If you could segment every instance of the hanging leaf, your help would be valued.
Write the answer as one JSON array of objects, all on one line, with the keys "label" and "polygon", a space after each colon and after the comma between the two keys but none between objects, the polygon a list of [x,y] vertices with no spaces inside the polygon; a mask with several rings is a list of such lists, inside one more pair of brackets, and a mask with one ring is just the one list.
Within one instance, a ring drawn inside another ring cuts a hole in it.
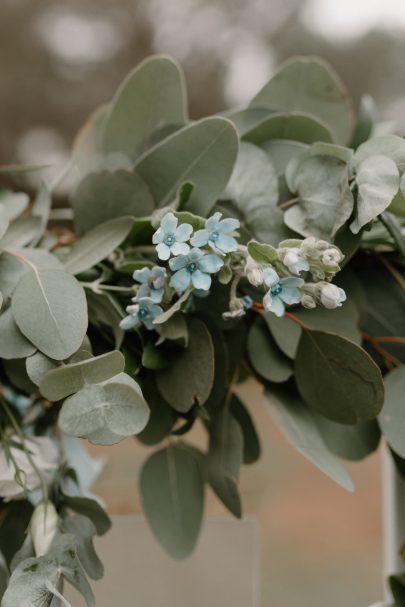
[{"label": "hanging leaf", "polygon": [[248,335],[247,348],[251,364],[256,372],[263,378],[276,383],[285,382],[293,373],[293,369],[291,361],[279,350],[265,324],[260,319],[252,325]]},{"label": "hanging leaf", "polygon": [[126,78],[119,88],[112,102],[105,119],[102,149],[107,153],[119,151],[134,160],[143,152],[151,146],[151,137],[156,130],[173,125],[181,125],[185,124],[187,114],[185,85],[183,73],[179,64],[168,57],[158,56],[147,59],[134,69]]},{"label": "hanging leaf", "polygon": [[232,172],[238,149],[238,140],[236,131],[231,122],[220,117],[213,117],[204,119],[185,127],[167,138],[141,157],[135,167],[135,171],[148,185],[153,196],[156,206],[161,207],[167,206],[176,198],[176,194],[180,186],[186,182],[194,183],[194,188],[187,206],[187,210],[198,215],[204,216],[208,214],[223,191]]},{"label": "hanging leaf", "polygon": [[71,248],[68,254],[64,259],[64,264],[66,269],[73,274],[78,274],[94,266],[103,260],[123,242],[129,233],[132,227],[133,221],[132,217],[121,217],[96,226],[74,244]]},{"label": "hanging leaf", "polygon": [[356,181],[358,189],[356,216],[355,220],[351,223],[350,228],[354,233],[358,233],[362,227],[374,219],[388,207],[397,193],[399,188],[399,173],[394,161],[387,157],[380,155],[368,157],[360,163],[357,170]]},{"label": "hanging leaf", "polygon": [[143,217],[151,214],[155,205],[150,189],[140,176],[125,170],[117,170],[112,172],[104,171],[88,174],[80,183],[73,196],[72,201],[75,217],[75,225],[79,234],[85,233],[98,225],[113,219],[121,218],[124,216]]},{"label": "hanging leaf", "polygon": [[317,416],[316,419],[318,425],[323,439],[329,450],[338,457],[353,461],[360,461],[376,450],[379,444],[381,435],[377,422],[374,420],[368,422],[364,422],[351,426],[339,424],[331,421],[321,416]]},{"label": "hanging leaf", "polygon": [[329,127],[333,134],[334,141],[338,143],[345,143],[350,139],[353,123],[353,116],[352,105],[345,87],[338,76],[330,66],[320,59],[312,57],[293,57],[282,64],[278,70],[251,102],[251,106],[266,108],[276,111],[302,112],[315,117]]},{"label": "hanging leaf", "polygon": [[237,518],[241,518],[242,514],[241,502],[238,490],[238,484],[240,468],[243,461],[243,435],[240,427],[237,421],[232,416],[227,406],[216,416],[210,430],[210,439],[207,463],[208,469],[208,477],[210,485],[218,497],[233,515]]},{"label": "hanging leaf", "polygon": [[244,133],[243,140],[257,145],[262,146],[272,140],[290,140],[308,144],[318,141],[332,142],[332,135],[326,124],[322,123],[314,117],[298,112],[292,113],[279,113],[273,114],[254,126],[252,129]]},{"label": "hanging leaf", "polygon": [[322,239],[331,240],[352,214],[354,202],[348,181],[348,168],[347,164],[332,156],[310,156],[300,163],[294,179],[295,189],[299,197],[299,203],[285,211],[284,218],[287,227],[304,236],[314,236]]},{"label": "hanging leaf", "polygon": [[143,444],[149,445],[153,445],[157,444],[170,434],[174,425],[177,416],[173,410],[163,398],[160,394],[153,380],[146,381],[143,387],[143,391],[145,399],[150,409],[150,416],[147,425],[143,431],[137,435],[137,439]]},{"label": "hanging leaf", "polygon": [[305,330],[302,334],[298,348],[295,363],[295,376],[300,393],[308,405],[323,416],[334,421],[345,424],[352,424],[373,419],[377,416],[382,406],[384,397],[384,388],[380,370],[367,353],[357,345],[343,337],[329,333],[319,331]]},{"label": "hanging leaf", "polygon": [[107,514],[96,500],[84,497],[63,495],[63,504],[71,510],[88,518],[91,520],[95,527],[98,535],[104,535],[111,527],[111,521]]},{"label": "hanging leaf", "polygon": [[256,462],[260,458],[261,450],[259,437],[248,409],[238,397],[233,393],[230,403],[230,410],[232,415],[238,423],[243,435],[243,464],[251,464]]},{"label": "hanging leaf", "polygon": [[78,282],[69,273],[58,270],[38,270],[34,268],[22,277],[15,290],[12,301],[12,311],[16,322],[21,332],[43,353],[56,360],[62,360],[68,358],[80,347],[87,330],[87,306],[84,291]]},{"label": "hanging leaf", "polygon": [[93,543],[93,538],[97,532],[93,522],[87,517],[80,515],[70,516],[63,520],[63,527],[65,532],[73,535],[76,539],[77,555],[84,569],[89,577],[95,580],[101,579],[104,574],[104,567],[96,553]]},{"label": "hanging leaf", "polygon": [[329,477],[348,491],[353,491],[354,487],[348,474],[335,457],[330,453],[323,440],[314,415],[300,399],[299,395],[290,389],[273,387],[265,392],[264,404],[266,409],[277,426],[291,444],[303,455]]},{"label": "hanging leaf", "polygon": [[86,438],[96,444],[113,444],[120,441],[124,438],[141,432],[146,426],[149,416],[149,409],[136,382],[126,374],[122,373],[102,384],[87,385],[78,392],[65,400],[59,415],[59,425],[62,431],[69,435]]},{"label": "hanging leaf", "polygon": [[124,356],[118,351],[111,351],[99,356],[70,364],[66,364],[51,370],[42,378],[39,387],[41,394],[50,401],[58,401],[78,391],[89,384],[96,384],[105,381],[122,372],[123,372],[125,363]]},{"label": "hanging leaf", "polygon": [[263,317],[271,333],[274,340],[281,351],[288,357],[292,359],[295,358],[298,345],[302,330],[299,324],[285,316],[279,317],[272,313],[264,313]]},{"label": "hanging leaf", "polygon": [[202,520],[204,503],[204,480],[200,464],[193,452],[181,443],[176,443],[153,454],[144,464],[140,476],[140,488],[143,510],[150,526],[156,538],[160,544],[172,558],[183,559],[190,555],[194,548],[199,534]]},{"label": "hanging leaf", "polygon": [[373,156],[385,156],[391,159],[396,164],[399,171],[402,175],[405,169],[405,140],[401,137],[391,134],[387,134],[373,137],[361,145],[357,150],[354,156],[354,165],[356,169],[363,161]]},{"label": "hanging leaf", "polygon": [[7,359],[11,359],[24,358],[34,353],[36,348],[21,332],[15,322],[12,312],[11,307],[10,307],[0,313],[0,358]]},{"label": "hanging leaf", "polygon": [[262,242],[276,245],[281,240],[289,235],[285,228],[283,220],[283,211],[277,207],[278,199],[278,180],[274,167],[265,152],[253,145],[242,142],[240,148],[237,161],[223,197],[231,199],[241,216],[242,222],[250,234]]},{"label": "hanging leaf", "polygon": [[11,221],[19,217],[27,207],[29,203],[29,197],[27,194],[14,192],[7,190],[0,190],[0,206],[4,207],[8,220]]},{"label": "hanging leaf", "polygon": [[19,248],[27,246],[33,241],[34,241],[40,232],[41,226],[41,222],[40,218],[32,216],[27,216],[15,220],[10,225],[0,242],[0,248]]},{"label": "hanging leaf", "polygon": [[383,433],[391,448],[401,457],[405,459],[405,448],[404,433],[405,429],[404,408],[405,380],[405,367],[401,366],[388,373],[385,377],[385,389],[386,391],[384,405],[383,409],[379,417],[379,423]]},{"label": "hanging leaf", "polygon": [[194,318],[189,323],[189,339],[187,348],[179,350],[173,354],[167,368],[159,372],[156,377],[158,389],[167,402],[177,411],[184,413],[188,411],[196,404],[203,405],[209,396],[214,382],[215,363],[214,358],[214,349],[211,336],[206,326],[201,320]]}]

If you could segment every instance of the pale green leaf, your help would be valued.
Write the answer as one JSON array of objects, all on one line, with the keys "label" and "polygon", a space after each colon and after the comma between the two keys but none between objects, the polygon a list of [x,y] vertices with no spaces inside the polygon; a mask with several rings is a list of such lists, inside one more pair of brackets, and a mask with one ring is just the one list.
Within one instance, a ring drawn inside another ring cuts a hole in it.
[{"label": "pale green leaf", "polygon": [[9,359],[24,358],[34,353],[36,349],[34,345],[21,333],[15,322],[12,312],[11,307],[10,307],[1,312],[0,317],[0,358]]},{"label": "pale green leaf", "polygon": [[357,168],[363,161],[372,156],[385,156],[391,159],[396,165],[401,175],[405,169],[405,140],[401,137],[391,134],[387,134],[373,137],[359,146],[354,156],[354,166]]},{"label": "pale green leaf", "polygon": [[277,346],[265,324],[259,320],[251,326],[248,336],[247,348],[251,364],[256,372],[265,379],[272,382],[278,383],[287,381],[293,374],[293,369],[291,361],[285,355]]},{"label": "pale green leaf", "polygon": [[404,440],[405,432],[404,399],[405,389],[405,366],[401,366],[393,370],[385,376],[385,387],[386,391],[384,405],[381,413],[379,417],[379,423],[383,433],[390,446],[400,457],[405,458],[405,442]]},{"label": "pale green leaf", "polygon": [[252,129],[244,133],[243,140],[254,144],[258,146],[262,146],[272,140],[290,140],[308,144],[318,141],[332,142],[332,135],[326,124],[323,123],[312,116],[303,113],[295,112],[293,113],[279,113],[273,114],[254,126]]}]

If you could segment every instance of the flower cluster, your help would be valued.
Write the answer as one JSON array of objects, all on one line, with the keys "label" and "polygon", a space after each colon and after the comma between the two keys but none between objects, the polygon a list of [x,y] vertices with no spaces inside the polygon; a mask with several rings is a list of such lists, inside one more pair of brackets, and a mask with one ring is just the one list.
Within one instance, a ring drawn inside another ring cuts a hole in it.
[{"label": "flower cluster", "polygon": [[[119,324],[125,331],[142,325],[149,330],[158,330],[158,325],[155,321],[172,302],[173,298],[181,298],[182,302],[190,295],[204,296],[208,294],[212,284],[212,278],[215,274],[223,284],[231,282],[229,310],[223,314],[225,319],[239,318],[254,306],[254,300],[243,289],[244,281],[262,291],[260,307],[278,316],[283,316],[287,306],[300,304],[307,308],[314,308],[318,303],[330,309],[340,306],[346,297],[343,290],[329,283],[336,273],[343,258],[341,251],[334,245],[311,237],[304,240],[292,239],[283,241],[277,249],[264,245],[259,246],[269,248],[271,255],[263,260],[250,255],[248,246],[240,245],[236,238],[240,222],[233,218],[222,218],[222,214],[217,212],[207,219],[196,218],[199,228],[195,232],[191,223],[180,223],[174,212],[167,212],[161,219],[160,224],[152,239],[159,260],[168,263],[166,267],[159,266],[147,267],[134,271],[133,278],[138,285],[131,304],[126,308],[128,315]],[[312,275],[313,282],[308,282],[303,278]],[[242,294],[237,293],[240,287]]]}]

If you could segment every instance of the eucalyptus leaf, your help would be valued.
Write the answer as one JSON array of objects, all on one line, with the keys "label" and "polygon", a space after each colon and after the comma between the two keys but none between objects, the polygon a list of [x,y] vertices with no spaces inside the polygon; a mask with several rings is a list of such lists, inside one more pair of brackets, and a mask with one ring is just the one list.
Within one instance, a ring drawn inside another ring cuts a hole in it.
[{"label": "eucalyptus leaf", "polygon": [[278,179],[274,168],[266,153],[254,145],[242,142],[233,172],[223,197],[231,199],[236,208],[239,212],[244,226],[252,236],[263,242],[275,245],[282,239],[288,236],[283,220],[283,211],[277,207],[278,199]]},{"label": "eucalyptus leaf", "polygon": [[32,206],[31,214],[35,217],[40,219],[40,226],[38,232],[34,241],[35,243],[39,242],[45,231],[48,223],[51,208],[52,204],[52,195],[50,190],[47,185],[43,183],[38,191]]},{"label": "eucalyptus leaf", "polygon": [[82,176],[83,175],[97,169],[103,157],[102,146],[102,141],[106,117],[109,111],[109,104],[104,104],[93,112],[76,136],[73,144],[72,157]]},{"label": "eucalyptus leaf", "polygon": [[377,119],[377,110],[375,100],[369,95],[363,95],[360,101],[356,123],[352,134],[351,147],[355,149],[357,148],[371,137],[374,126]]},{"label": "eucalyptus leaf", "polygon": [[295,112],[289,113],[275,113],[266,118],[261,122],[257,124],[250,130],[244,133],[243,140],[254,144],[258,146],[262,146],[272,140],[291,140],[303,143],[308,144],[318,141],[332,142],[332,135],[326,124],[307,114]]},{"label": "eucalyptus leaf", "polygon": [[145,60],[129,74],[119,88],[112,102],[105,119],[102,148],[106,153],[117,151],[124,153],[134,160],[140,154],[151,146],[151,137],[156,130],[169,125],[181,125],[185,123],[187,111],[185,85],[183,73],[179,64],[168,57],[162,56],[156,56]]},{"label": "eucalyptus leaf", "polygon": [[0,241],[0,248],[18,248],[27,246],[37,237],[40,232],[41,226],[41,220],[39,217],[29,216],[25,216],[17,219],[11,223],[7,231]]},{"label": "eucalyptus leaf", "polygon": [[148,445],[154,445],[160,442],[171,433],[173,427],[176,419],[176,414],[161,395],[153,380],[146,381],[143,387],[143,391],[145,399],[150,409],[150,417],[147,425],[143,431],[137,435],[137,439],[143,444]]},{"label": "eucalyptus leaf", "polygon": [[385,156],[391,159],[396,165],[401,175],[405,169],[405,140],[401,137],[391,134],[374,136],[359,146],[354,156],[354,165],[356,168],[365,160],[373,156]]},{"label": "eucalyptus leaf", "polygon": [[50,401],[58,401],[76,392],[90,384],[96,384],[107,380],[124,371],[124,356],[118,351],[112,351],[101,355],[58,367],[47,372],[40,382],[39,388],[42,395]]},{"label": "eucalyptus leaf", "polygon": [[405,367],[401,366],[389,372],[385,377],[385,397],[384,406],[379,417],[379,423],[385,438],[390,446],[400,457],[405,458],[405,447],[404,434],[405,430],[404,407],[405,381]]},{"label": "eucalyptus leaf", "polygon": [[214,383],[214,375],[215,367],[213,342],[209,331],[204,323],[196,317],[189,322],[189,339],[187,348],[183,348],[172,354],[168,367],[157,374],[156,378],[158,389],[167,402],[177,411],[185,413],[190,410],[193,405],[203,405],[208,398]]},{"label": "eucalyptus leaf", "polygon": [[59,427],[68,435],[87,438],[97,444],[111,444],[118,442],[124,438],[141,432],[146,426],[149,416],[149,409],[136,382],[126,374],[121,374],[102,384],[87,385],[78,392],[65,400],[59,415]]},{"label": "eucalyptus leaf", "polygon": [[260,441],[252,418],[247,408],[239,398],[237,395],[233,394],[230,403],[230,410],[232,415],[236,420],[238,422],[243,435],[243,464],[251,464],[257,461],[260,457],[261,452]]},{"label": "eucalyptus leaf", "polygon": [[237,421],[231,414],[228,407],[225,407],[215,418],[210,430],[210,439],[207,463],[208,469],[208,479],[211,486],[215,493],[232,514],[237,518],[241,518],[242,514],[241,502],[238,490],[238,484],[240,468],[243,461],[244,452],[242,431]]},{"label": "eucalyptus leaf", "polygon": [[264,403],[266,409],[277,426],[291,444],[303,455],[323,472],[348,491],[353,491],[354,487],[348,474],[338,461],[330,452],[324,442],[314,415],[300,399],[298,394],[291,390],[283,388],[274,388],[265,391]]},{"label": "eucalyptus leaf", "polygon": [[352,231],[356,233],[369,222],[374,219],[390,205],[399,188],[400,183],[398,170],[393,160],[387,157],[380,155],[365,158],[358,166],[356,180],[358,191],[356,213],[356,217],[350,226]]},{"label": "eucalyptus leaf", "polygon": [[0,239],[2,239],[6,233],[8,229],[9,225],[9,221],[8,214],[6,207],[4,205],[0,204]]},{"label": "eucalyptus leaf", "polygon": [[303,112],[320,120],[328,126],[333,133],[334,140],[338,143],[346,143],[350,138],[353,122],[353,114],[351,102],[346,89],[338,76],[331,67],[322,60],[314,57],[293,57],[283,63],[270,80],[261,90],[251,102],[251,106],[266,108],[277,111]]},{"label": "eucalyptus leaf", "polygon": [[44,355],[42,352],[37,351],[33,354],[27,357],[26,362],[26,367],[27,373],[30,379],[35,385],[39,386],[42,380],[47,373],[57,367],[57,362]]},{"label": "eucalyptus leaf", "polygon": [[85,233],[98,225],[113,219],[121,218],[124,216],[143,217],[151,214],[155,205],[151,191],[140,175],[122,169],[113,171],[103,171],[90,173],[81,181],[72,198],[72,204],[75,216],[75,225],[79,234]]},{"label": "eucalyptus leaf", "polygon": [[66,359],[80,347],[87,330],[87,305],[83,289],[77,281],[68,273],[60,270],[38,270],[33,266],[31,271],[25,274],[16,287],[12,300],[12,311],[16,322],[21,332],[42,352],[51,358],[58,360]]},{"label": "eucalyptus leaf", "polygon": [[1,312],[0,317],[0,358],[9,359],[24,358],[31,355],[35,352],[36,348],[20,331],[14,319],[11,308],[9,307]]},{"label": "eucalyptus leaf", "polygon": [[7,217],[9,221],[16,219],[27,207],[29,203],[29,197],[26,193],[14,192],[7,190],[0,190],[0,204],[5,208]]},{"label": "eucalyptus leaf", "polygon": [[143,509],[149,524],[157,540],[171,557],[177,559],[183,559],[190,555],[194,548],[199,534],[202,520],[204,503],[204,480],[199,461],[192,451],[180,443],[176,443],[155,453],[145,462],[141,471],[140,480],[140,489]]},{"label": "eucalyptus leaf", "polygon": [[170,204],[175,197],[179,187],[185,182],[190,182],[195,185],[186,209],[193,213],[204,216],[208,214],[223,191],[232,172],[238,149],[238,140],[236,130],[230,121],[217,117],[203,119],[185,127],[162,141],[141,157],[135,167],[135,171],[148,185],[153,196],[156,206],[164,207]]},{"label": "eucalyptus leaf", "polygon": [[352,214],[354,203],[353,196],[348,183],[348,168],[347,164],[332,156],[311,156],[300,163],[294,180],[299,200],[298,204],[288,209],[284,215],[286,226],[304,236],[314,236],[322,239],[331,240]]},{"label": "eucalyptus leaf", "polygon": [[261,108],[248,107],[238,110],[230,110],[222,113],[221,115],[232,121],[241,137],[246,133],[252,130],[255,126],[263,121],[271,113],[269,110]]},{"label": "eucalyptus leaf", "polygon": [[91,520],[95,527],[98,535],[103,535],[111,528],[111,521],[107,514],[96,500],[85,497],[63,495],[63,504],[71,510],[88,518]]},{"label": "eucalyptus leaf", "polygon": [[286,382],[293,375],[293,368],[290,360],[280,351],[267,328],[260,319],[252,325],[248,335],[247,348],[251,364],[256,372],[263,378],[276,383]]},{"label": "eucalyptus leaf", "polygon": [[93,537],[96,535],[97,531],[92,521],[87,517],[80,515],[76,515],[71,517],[67,517],[63,522],[63,527],[66,532],[72,534],[76,539],[77,554],[81,564],[89,577],[95,580],[102,578],[104,574],[104,567],[96,553],[93,543]]},{"label": "eucalyptus leaf", "polygon": [[281,351],[289,358],[294,359],[296,354],[297,349],[302,330],[299,324],[285,316],[279,317],[272,313],[264,313],[263,317],[271,333],[274,340]]},{"label": "eucalyptus leaf", "polygon": [[308,405],[317,412],[327,418],[343,424],[355,424],[362,421],[367,421],[375,418],[381,409],[384,397],[384,388],[380,370],[368,354],[354,343],[338,335],[319,331],[305,330],[302,334],[299,344],[295,361],[295,376],[300,393]]},{"label": "eucalyptus leaf", "polygon": [[74,244],[67,255],[64,259],[64,264],[66,269],[73,274],[78,274],[96,265],[104,259],[120,245],[128,235],[131,230],[133,221],[132,217],[120,217],[98,225],[91,230]]},{"label": "eucalyptus leaf", "polygon": [[279,259],[277,251],[273,246],[257,242],[258,241],[250,240],[247,245],[247,249],[249,254],[254,260],[260,264],[270,265],[280,260]]},{"label": "eucalyptus leaf", "polygon": [[317,422],[323,439],[329,450],[338,457],[346,459],[350,461],[360,461],[376,450],[380,441],[381,434],[376,420],[365,422],[350,426],[336,423],[329,420],[321,416],[317,416]]}]

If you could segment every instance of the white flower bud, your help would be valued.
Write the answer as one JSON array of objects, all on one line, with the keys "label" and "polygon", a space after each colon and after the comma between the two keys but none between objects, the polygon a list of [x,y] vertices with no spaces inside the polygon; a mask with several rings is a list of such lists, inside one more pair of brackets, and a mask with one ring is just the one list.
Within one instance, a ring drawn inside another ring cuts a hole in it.
[{"label": "white flower bud", "polygon": [[311,295],[307,294],[303,294],[301,298],[301,303],[305,308],[312,309],[316,307],[316,302],[314,298]]},{"label": "white flower bud", "polygon": [[245,273],[248,280],[252,285],[256,287],[263,284],[263,269],[252,257],[248,256],[246,263],[245,269]]},{"label": "white flower bud", "polygon": [[341,262],[343,257],[340,251],[336,248],[329,248],[324,251],[322,255],[321,260],[323,264],[329,266],[333,266],[337,265]]},{"label": "white flower bud", "polygon": [[343,289],[340,288],[335,285],[327,283],[324,283],[321,287],[320,291],[320,295],[321,303],[328,309],[334,309],[341,306],[346,299],[346,295]]},{"label": "white flower bud", "polygon": [[287,268],[292,274],[299,275],[301,271],[309,271],[309,265],[308,261],[304,258],[294,249],[289,249],[285,254],[282,261]]},{"label": "white flower bud", "polygon": [[52,502],[46,501],[38,504],[35,509],[31,519],[31,535],[36,556],[39,557],[44,555],[48,552],[56,533],[58,525],[58,516],[55,508]]}]

